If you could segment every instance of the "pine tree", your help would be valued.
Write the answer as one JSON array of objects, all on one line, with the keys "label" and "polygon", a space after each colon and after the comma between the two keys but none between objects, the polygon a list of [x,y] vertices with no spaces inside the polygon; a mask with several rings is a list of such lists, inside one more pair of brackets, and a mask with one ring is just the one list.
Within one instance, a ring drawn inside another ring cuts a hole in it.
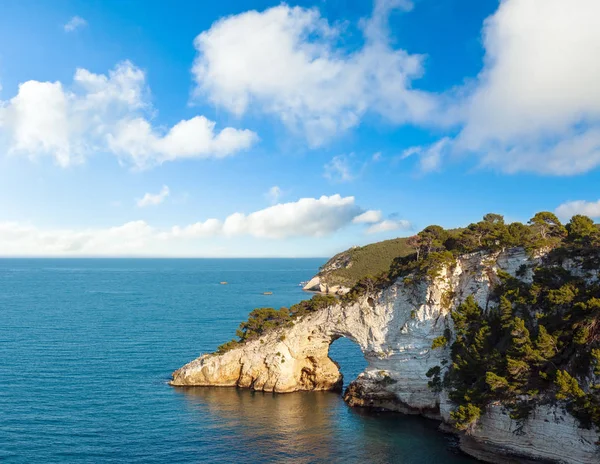
[{"label": "pine tree", "polygon": [[512,311],[512,305],[510,301],[505,296],[501,296],[499,306],[500,318],[501,324],[503,329],[508,329],[511,325],[513,316]]},{"label": "pine tree", "polygon": [[556,355],[557,351],[557,343],[556,338],[549,334],[544,326],[540,324],[538,329],[538,333],[535,344],[536,350],[536,355],[537,361],[542,362],[549,360]]},{"label": "pine tree", "polygon": [[556,398],[560,400],[567,400],[571,399],[582,398],[585,394],[579,385],[578,381],[567,372],[564,370],[558,370],[557,373],[555,383],[559,390],[556,394]]}]

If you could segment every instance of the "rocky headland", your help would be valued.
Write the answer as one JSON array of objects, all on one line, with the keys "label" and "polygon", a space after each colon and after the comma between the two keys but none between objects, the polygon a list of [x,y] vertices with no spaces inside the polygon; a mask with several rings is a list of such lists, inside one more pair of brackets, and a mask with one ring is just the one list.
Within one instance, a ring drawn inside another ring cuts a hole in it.
[{"label": "rocky headland", "polygon": [[[524,462],[530,460],[571,463],[600,463],[600,453],[596,403],[600,371],[594,360],[599,336],[598,309],[586,309],[586,338],[573,349],[565,340],[574,333],[550,332],[552,350],[543,355],[541,322],[553,327],[544,307],[531,308],[531,318],[516,306],[528,304],[513,288],[535,289],[547,269],[570,283],[575,281],[596,293],[598,273],[588,256],[580,258],[577,253],[561,254],[567,234],[561,230],[562,239],[552,242],[535,242],[535,246],[503,246],[502,239],[493,238],[493,246],[473,246],[480,249],[467,253],[432,252],[424,238],[418,246],[431,257],[425,266],[424,258],[400,256],[384,279],[365,278],[346,291],[343,297],[325,299],[273,316],[283,319],[262,332],[251,324],[242,325],[241,339],[222,346],[217,353],[203,355],[173,373],[172,386],[227,386],[282,393],[304,390],[340,390],[343,382],[337,365],[327,356],[332,342],[343,336],[359,345],[369,366],[348,387],[343,397],[350,406],[378,408],[441,420],[443,429],[458,434],[463,451],[487,462]],[[573,322],[580,317],[562,308],[567,327],[583,327]],[[468,334],[478,318],[489,322],[477,327],[472,338]],[[524,341],[524,318],[533,333]],[[514,360],[517,347],[523,351],[522,359]],[[504,308],[511,297],[514,314]],[[478,343],[489,347],[474,351]],[[557,291],[565,292],[563,280]],[[476,235],[474,243],[483,243]],[[535,232],[535,222],[529,228]]]}]

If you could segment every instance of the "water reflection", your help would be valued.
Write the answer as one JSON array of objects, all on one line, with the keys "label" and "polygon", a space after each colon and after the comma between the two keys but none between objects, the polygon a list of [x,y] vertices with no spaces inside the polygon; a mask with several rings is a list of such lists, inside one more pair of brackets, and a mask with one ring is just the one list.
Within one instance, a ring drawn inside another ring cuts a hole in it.
[{"label": "water reflection", "polygon": [[[445,462],[450,464],[474,462],[450,449],[451,445],[445,436],[437,433],[437,423],[419,418],[387,413],[374,414],[361,410],[348,408],[339,395],[326,392],[308,392],[274,395],[230,388],[188,388],[175,390],[185,399],[190,415],[190,420],[197,422],[203,445],[212,447],[211,455],[220,457],[215,462],[289,462],[300,463],[335,462],[352,462],[421,464]],[[240,460],[240,455],[248,458]]]}]

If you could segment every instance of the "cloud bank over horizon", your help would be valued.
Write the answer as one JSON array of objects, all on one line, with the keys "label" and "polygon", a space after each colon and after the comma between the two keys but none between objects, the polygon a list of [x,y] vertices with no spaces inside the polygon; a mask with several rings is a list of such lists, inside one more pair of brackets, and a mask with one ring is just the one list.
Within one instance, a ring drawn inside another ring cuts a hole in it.
[{"label": "cloud bank over horizon", "polygon": [[[232,213],[223,220],[212,218],[185,226],[175,226],[165,229],[153,227],[143,220],[131,221],[120,226],[96,229],[41,229],[29,224],[22,224],[15,222],[0,222],[0,256],[53,256],[62,255],[73,256],[136,255],[145,256],[181,254],[182,241],[201,243],[207,239],[222,237],[230,239],[243,236],[268,240],[281,240],[297,237],[323,237],[353,225],[368,225],[367,233],[406,229],[410,227],[409,221],[396,221],[382,220],[380,211],[366,211],[356,204],[354,197],[343,197],[337,194],[318,198],[302,198],[295,202],[281,203],[247,214],[239,212]],[[142,200],[146,206],[159,204],[158,196],[167,197],[168,188],[164,188],[159,194],[146,196]]]},{"label": "cloud bank over horizon", "polygon": [[[261,10],[227,10],[218,5],[204,17],[173,9],[173,19],[186,15],[180,30],[166,32],[155,17],[131,13],[131,23],[120,23],[123,13],[116,4],[95,15],[91,10],[68,11],[60,6],[47,7],[57,15],[48,29],[35,29],[31,36],[45,47],[32,47],[28,40],[0,40],[0,55],[9,57],[1,64],[0,125],[0,201],[0,255],[181,254],[203,244],[246,239],[269,254],[269,243],[289,243],[289,249],[302,238],[331,250],[377,237],[390,238],[434,222],[454,227],[473,221],[492,210],[521,221],[538,210],[551,209],[564,221],[578,213],[600,218],[597,188],[600,160],[600,28],[596,27],[600,4],[597,0],[516,0],[473,4],[469,15],[449,16],[452,4],[433,8],[429,1],[373,0],[372,5],[346,9],[329,3],[298,6],[271,3]],[[19,19],[26,22],[30,13],[24,8]],[[518,205],[511,194],[521,189]]]}]

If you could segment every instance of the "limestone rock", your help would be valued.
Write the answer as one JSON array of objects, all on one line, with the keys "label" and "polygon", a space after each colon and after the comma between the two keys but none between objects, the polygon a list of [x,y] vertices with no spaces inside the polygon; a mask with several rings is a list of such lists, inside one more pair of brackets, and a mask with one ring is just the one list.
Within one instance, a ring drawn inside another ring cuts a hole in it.
[{"label": "limestone rock", "polygon": [[[490,305],[490,292],[497,279],[497,271],[501,269],[514,276],[521,266],[535,267],[537,259],[532,261],[522,249],[512,249],[502,253],[473,253],[459,257],[455,266],[442,272],[440,277],[431,282],[411,282],[400,279],[378,294],[364,296],[354,303],[343,306],[338,303],[303,317],[292,326],[276,330],[223,354],[204,355],[173,373],[172,385],[235,386],[267,391],[288,392],[303,390],[335,390],[341,387],[342,378],[337,366],[328,356],[329,346],[337,338],[346,337],[360,346],[368,365],[344,394],[349,405],[381,408],[430,417],[448,421],[452,406],[444,393],[435,393],[428,386],[427,371],[449,357],[448,348],[431,350],[432,339],[444,334],[444,330],[453,328],[450,312],[468,296],[473,295],[480,306],[487,309]],[[539,406],[524,424],[516,424],[500,406],[492,406],[482,417],[470,435],[462,435],[461,446],[467,452],[490,462],[520,462],[524,459],[541,459],[556,462],[592,464],[600,462],[599,448],[595,444],[600,438],[595,431],[580,429],[572,416],[556,407]],[[312,279],[312,287],[321,284]],[[532,277],[526,273],[524,279]]]},{"label": "limestone rock", "polygon": [[304,285],[303,290],[316,292],[326,294],[339,295],[343,295],[349,292],[350,288],[340,285],[331,285],[326,282],[318,275],[311,279],[308,283]]}]

